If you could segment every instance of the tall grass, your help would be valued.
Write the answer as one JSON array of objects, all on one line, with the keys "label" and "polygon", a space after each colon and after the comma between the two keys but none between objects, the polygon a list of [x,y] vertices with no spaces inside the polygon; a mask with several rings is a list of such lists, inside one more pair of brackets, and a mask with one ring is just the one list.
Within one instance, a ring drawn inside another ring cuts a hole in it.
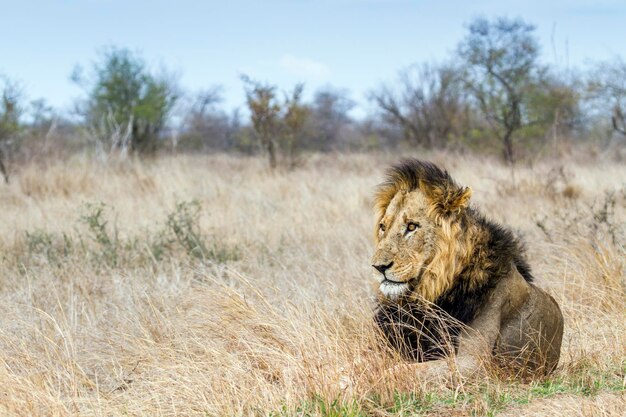
[{"label": "tall grass", "polygon": [[448,168],[460,183],[473,187],[474,201],[487,215],[511,226],[525,237],[537,281],[559,301],[567,321],[561,361],[556,373],[543,381],[515,381],[492,378],[459,382],[453,386],[433,386],[408,373],[391,382],[384,372],[400,360],[383,351],[377,342],[371,319],[375,289],[370,268],[372,221],[370,197],[386,166],[398,157],[390,155],[315,156],[295,171],[269,173],[260,159],[223,156],[175,157],[105,166],[78,159],[49,165],[25,167],[0,195],[3,213],[0,221],[0,415],[415,415],[491,415],[499,413],[534,415],[617,415],[625,409],[626,339],[625,263],[626,167],[606,161],[578,162],[545,162],[513,170],[497,162],[435,154],[427,156]]}]

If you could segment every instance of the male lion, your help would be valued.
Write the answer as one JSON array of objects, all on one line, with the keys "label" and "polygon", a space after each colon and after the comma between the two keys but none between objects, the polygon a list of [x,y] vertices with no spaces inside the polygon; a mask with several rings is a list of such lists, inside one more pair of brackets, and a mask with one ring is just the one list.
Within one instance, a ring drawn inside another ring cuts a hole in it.
[{"label": "male lion", "polygon": [[[393,166],[388,172],[387,181],[380,186],[375,198],[377,214],[376,247],[372,262],[380,282],[380,293],[375,319],[390,346],[398,350],[404,357],[419,362],[452,357],[457,369],[464,377],[482,369],[485,358],[503,365],[519,374],[547,374],[555,368],[559,360],[563,329],[563,317],[555,300],[535,285],[521,244],[510,231],[487,220],[469,205],[471,189],[457,185],[447,172],[428,162],[410,159]],[[448,360],[409,365],[425,377],[445,373]]]}]

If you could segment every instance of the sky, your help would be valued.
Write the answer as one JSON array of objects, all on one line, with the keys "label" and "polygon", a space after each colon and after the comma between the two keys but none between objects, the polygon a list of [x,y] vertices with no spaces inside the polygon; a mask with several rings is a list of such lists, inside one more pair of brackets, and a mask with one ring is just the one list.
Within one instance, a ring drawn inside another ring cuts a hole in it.
[{"label": "sky", "polygon": [[367,92],[384,83],[392,82],[400,69],[419,62],[440,62],[450,56],[467,31],[467,24],[476,17],[519,17],[537,26],[536,34],[542,46],[542,60],[548,64],[583,68],[591,62],[626,55],[626,0],[537,0],[515,1],[489,0],[256,0],[205,1],[119,0],[0,0],[0,73],[19,82],[28,100],[43,98],[62,112],[69,112],[73,104],[84,92],[69,80],[72,70],[79,64],[87,69],[98,59],[98,52],[109,46],[125,47],[137,52],[155,69],[164,69],[176,75],[182,88],[190,92],[221,86],[226,110],[246,104],[240,74],[277,85],[282,90],[291,89],[297,82],[304,82],[308,98],[320,87],[344,88],[357,103],[356,114],[368,111]]}]

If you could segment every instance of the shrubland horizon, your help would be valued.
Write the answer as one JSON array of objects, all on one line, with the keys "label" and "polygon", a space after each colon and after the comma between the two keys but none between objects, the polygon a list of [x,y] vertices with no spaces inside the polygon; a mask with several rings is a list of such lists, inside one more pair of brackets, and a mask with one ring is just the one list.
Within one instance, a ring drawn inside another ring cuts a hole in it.
[{"label": "shrubland horizon", "polygon": [[3,101],[0,107],[0,139],[2,172],[8,182],[11,164],[45,153],[68,154],[81,150],[103,154],[153,153],[159,151],[267,153],[271,167],[275,167],[281,158],[291,167],[299,164],[299,154],[308,151],[362,151],[400,148],[433,149],[451,148],[501,154],[508,163],[545,153],[546,146],[556,153],[575,145],[590,144],[603,150],[617,149],[616,156],[621,159],[626,131],[626,63],[619,57],[598,64],[584,74],[547,65],[540,61],[541,44],[536,34],[536,26],[519,18],[498,17],[492,19],[476,18],[466,26],[466,31],[446,60],[439,63],[424,62],[398,72],[397,77],[369,90],[368,100],[375,109],[362,119],[351,118],[350,111],[357,105],[345,90],[329,87],[315,91],[313,99],[306,102],[306,84],[297,82],[288,90],[241,73],[240,81],[246,96],[247,115],[237,111],[229,113],[223,109],[223,92],[218,85],[196,92],[184,91],[173,74],[164,68],[154,68],[138,53],[123,47],[111,46],[102,50],[98,60],[86,66],[76,66],[71,75],[73,82],[83,90],[84,96],[74,104],[78,119],[67,120],[41,99],[28,103],[21,85],[7,77],[0,78]]},{"label": "shrubland horizon", "polygon": [[[22,84],[6,75],[0,75],[0,170],[8,182],[12,168],[37,155],[40,159],[44,154],[67,155],[77,152],[98,153],[101,159],[111,155],[150,154],[157,152],[233,152],[243,154],[266,153],[272,169],[280,163],[293,167],[299,164],[302,152],[359,151],[402,149],[451,149],[487,153],[499,153],[509,163],[548,153],[557,155],[583,144],[623,159],[626,140],[626,61],[619,55],[591,64],[584,70],[573,67],[547,64],[542,59],[542,45],[535,25],[521,18],[502,16],[492,18],[476,17],[467,23],[454,48],[438,61],[424,61],[399,69],[395,77],[368,87],[367,99],[370,109],[359,119],[350,113],[358,104],[345,88],[328,86],[309,92],[305,82],[296,81],[287,88],[242,71],[238,75],[246,100],[244,109],[227,110],[224,105],[224,90],[220,84],[207,85],[206,89],[189,91],[182,87],[176,74],[164,66],[153,66],[140,52],[113,44],[101,49],[95,61],[75,65],[70,78],[84,93],[75,103],[72,117],[50,106],[45,99],[29,100]],[[307,67],[323,74],[324,68],[309,62]],[[297,66],[307,66],[292,57],[286,60]],[[555,42],[552,38],[553,55],[558,63]]]}]

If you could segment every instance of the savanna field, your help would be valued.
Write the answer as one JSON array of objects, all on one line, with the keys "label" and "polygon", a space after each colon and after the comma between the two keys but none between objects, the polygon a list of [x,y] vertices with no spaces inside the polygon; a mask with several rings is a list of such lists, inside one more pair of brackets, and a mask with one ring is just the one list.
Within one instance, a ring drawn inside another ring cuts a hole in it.
[{"label": "savanna field", "polygon": [[384,371],[400,361],[379,345],[372,321],[376,283],[370,263],[374,219],[371,198],[388,165],[398,160],[400,155],[311,155],[298,169],[269,172],[264,159],[229,156],[164,156],[153,160],[100,163],[86,157],[22,166],[0,195],[0,415],[33,416],[156,416],[310,416],[509,415],[623,416],[626,412],[626,165],[602,156],[537,161],[509,167],[496,159],[435,153],[414,156],[431,160],[448,169],[458,182],[473,188],[473,202],[488,217],[508,225],[525,239],[537,283],[557,299],[566,319],[560,366],[546,379],[519,381],[492,374],[484,379],[459,381],[452,386],[434,386],[409,373],[384,379]]}]

